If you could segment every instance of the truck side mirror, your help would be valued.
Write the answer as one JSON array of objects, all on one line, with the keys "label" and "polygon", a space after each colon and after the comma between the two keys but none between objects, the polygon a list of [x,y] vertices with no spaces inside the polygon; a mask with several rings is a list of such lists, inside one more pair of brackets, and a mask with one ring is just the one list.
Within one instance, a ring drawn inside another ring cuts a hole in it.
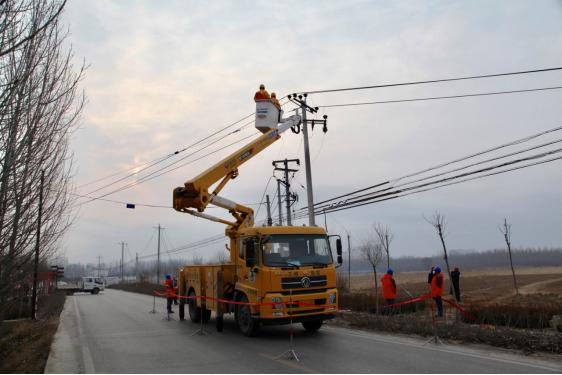
[{"label": "truck side mirror", "polygon": [[248,268],[254,267],[257,262],[256,263],[256,258],[255,243],[253,239],[248,239],[245,241],[246,253],[246,267],[250,267]]},{"label": "truck side mirror", "polygon": [[341,258],[342,254],[342,242],[340,238],[339,237],[336,241],[336,250],[338,257],[338,259]]}]

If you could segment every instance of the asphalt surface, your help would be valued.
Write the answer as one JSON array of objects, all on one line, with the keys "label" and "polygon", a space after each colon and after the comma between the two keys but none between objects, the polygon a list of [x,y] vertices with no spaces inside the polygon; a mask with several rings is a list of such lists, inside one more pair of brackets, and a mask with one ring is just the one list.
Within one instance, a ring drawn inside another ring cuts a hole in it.
[{"label": "asphalt surface", "polygon": [[182,322],[177,318],[177,308],[172,320],[166,320],[164,299],[156,299],[156,313],[151,315],[153,297],[114,290],[108,290],[99,295],[81,294],[68,297],[46,367],[46,373],[283,373],[538,373],[562,373],[562,362],[521,356],[487,347],[470,348],[460,345],[437,345],[418,338],[407,338],[328,326],[313,334],[306,333],[299,323],[294,326],[294,349],[300,361],[277,358],[290,349],[289,326],[264,327],[258,337],[248,338],[239,333],[233,319],[225,316],[224,332],[216,332],[213,318],[205,327],[207,336],[194,333],[201,327],[187,320]]}]

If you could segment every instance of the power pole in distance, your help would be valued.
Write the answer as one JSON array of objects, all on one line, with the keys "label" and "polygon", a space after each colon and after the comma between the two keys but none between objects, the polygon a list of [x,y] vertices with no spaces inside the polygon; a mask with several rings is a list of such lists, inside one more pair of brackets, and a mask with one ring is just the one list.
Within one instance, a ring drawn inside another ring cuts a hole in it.
[{"label": "power pole in distance", "polygon": [[279,222],[279,226],[282,226],[283,224],[281,200],[281,180],[277,179],[277,185],[278,203],[278,212]]},{"label": "power pole in distance", "polygon": [[160,259],[161,239],[161,230],[165,229],[159,224],[158,223],[158,227],[156,227],[158,231],[157,251],[157,277],[156,284],[159,284],[160,282]]},{"label": "power pole in distance", "polygon": [[[289,163],[297,163],[295,164],[300,165],[299,159],[286,159],[282,160],[277,160],[272,162],[275,171],[284,171],[284,179],[283,183],[285,186],[285,197],[287,216],[287,225],[290,226],[292,225],[291,220],[291,211],[290,213],[291,199],[289,177],[289,172],[297,172],[298,170],[289,168]],[[279,168],[277,165],[283,162],[283,168]],[[281,210],[281,207],[278,208]]]},{"label": "power pole in distance", "polygon": [[124,266],[125,268],[124,261],[124,249],[125,243],[123,242],[119,243],[121,244],[122,253],[121,262],[120,273],[121,271],[121,281],[123,284],[124,280]]},{"label": "power pole in distance", "polygon": [[96,257],[98,258],[98,278],[100,278],[101,261],[101,256]]}]

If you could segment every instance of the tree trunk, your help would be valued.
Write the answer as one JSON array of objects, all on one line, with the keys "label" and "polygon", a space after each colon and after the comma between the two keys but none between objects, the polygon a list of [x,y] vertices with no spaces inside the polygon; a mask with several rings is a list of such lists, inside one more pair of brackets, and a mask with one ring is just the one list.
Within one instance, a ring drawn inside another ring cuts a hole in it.
[{"label": "tree trunk", "polygon": [[373,266],[373,269],[375,281],[375,314],[378,314],[379,310],[379,302],[378,285],[378,281],[376,268],[377,267]]}]

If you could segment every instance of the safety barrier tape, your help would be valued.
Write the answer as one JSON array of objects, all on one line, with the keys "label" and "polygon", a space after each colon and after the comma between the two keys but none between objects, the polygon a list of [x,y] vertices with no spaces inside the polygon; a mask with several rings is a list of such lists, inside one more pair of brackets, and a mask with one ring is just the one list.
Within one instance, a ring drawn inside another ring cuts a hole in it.
[{"label": "safety barrier tape", "polygon": [[321,308],[325,309],[332,308],[336,311],[335,305],[320,305],[299,301],[295,301],[265,302],[257,303],[259,302],[246,302],[230,300],[225,299],[206,296],[183,296],[173,293],[175,294],[162,293],[154,290],[154,294],[158,296],[165,297],[184,299],[196,299],[209,300],[213,301],[238,305],[261,306],[291,305],[297,305],[303,307],[310,307]]},{"label": "safety barrier tape", "polygon": [[[474,322],[478,322],[478,319],[471,314],[456,303],[448,299],[442,298],[442,300],[453,307],[459,311],[468,319]],[[428,299],[432,298],[430,294],[426,294],[409,300],[385,306],[385,308],[391,308],[403,305],[424,301]]]}]

